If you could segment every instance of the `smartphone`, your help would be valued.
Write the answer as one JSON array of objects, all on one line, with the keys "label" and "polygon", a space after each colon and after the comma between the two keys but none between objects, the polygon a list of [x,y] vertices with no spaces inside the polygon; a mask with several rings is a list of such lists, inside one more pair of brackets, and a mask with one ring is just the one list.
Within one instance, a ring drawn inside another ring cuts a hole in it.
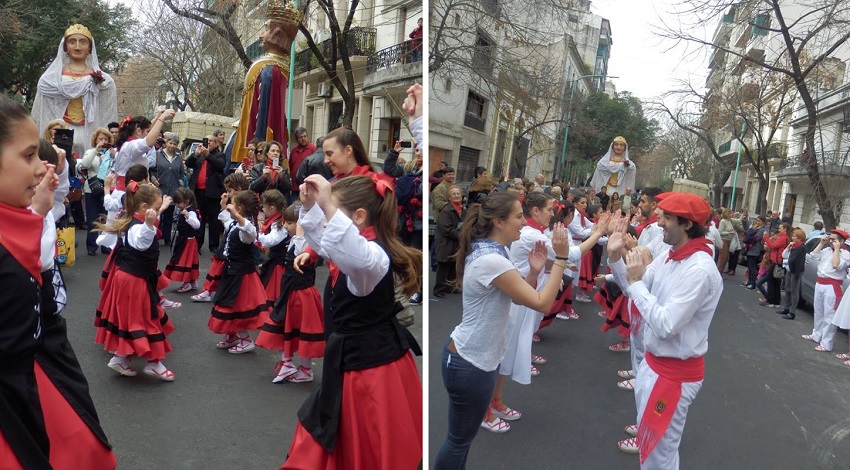
[{"label": "smartphone", "polygon": [[202,146],[206,148],[210,147],[209,146],[209,139],[205,137],[202,140]]},{"label": "smartphone", "polygon": [[400,143],[402,148],[411,148],[412,146],[412,142],[410,141],[401,141]]},{"label": "smartphone", "polygon": [[112,148],[112,144],[106,143],[102,145],[102,149],[105,150],[111,149]]},{"label": "smartphone", "polygon": [[279,157],[274,157],[272,160],[272,168],[278,168],[279,166]]}]

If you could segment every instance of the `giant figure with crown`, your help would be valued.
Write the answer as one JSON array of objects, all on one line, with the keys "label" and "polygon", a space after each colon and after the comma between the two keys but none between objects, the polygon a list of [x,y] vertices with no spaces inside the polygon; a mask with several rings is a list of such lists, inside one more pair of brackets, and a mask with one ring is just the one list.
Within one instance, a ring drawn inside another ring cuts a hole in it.
[{"label": "giant figure with crown", "polygon": [[239,125],[231,156],[231,162],[241,162],[248,154],[248,144],[254,137],[264,141],[277,140],[286,148],[288,132],[286,125],[286,103],[290,65],[289,51],[297,33],[302,14],[292,3],[279,0],[269,0],[268,5],[267,20],[260,36],[260,47],[267,53],[254,61],[247,74],[245,80]]},{"label": "giant figure with crown", "polygon": [[91,135],[95,129],[107,126],[109,122],[117,121],[117,95],[115,83],[110,75],[100,69],[95,42],[89,29],[81,24],[74,24],[67,29],[59,45],[55,59],[40,78],[37,87],[32,113],[40,132],[44,131],[50,121],[56,119],[63,119],[74,131],[74,149],[81,155],[88,146]]}]

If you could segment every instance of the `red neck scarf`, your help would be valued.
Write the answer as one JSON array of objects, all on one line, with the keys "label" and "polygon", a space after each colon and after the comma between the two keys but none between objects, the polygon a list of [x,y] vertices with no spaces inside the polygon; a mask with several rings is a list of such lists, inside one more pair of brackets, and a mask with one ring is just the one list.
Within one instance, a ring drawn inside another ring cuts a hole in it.
[{"label": "red neck scarf", "polygon": [[544,233],[545,229],[545,227],[544,227],[532,218],[528,217],[526,217],[526,219],[527,225],[541,232],[542,233]]},{"label": "red neck scarf", "polygon": [[704,237],[700,237],[687,241],[684,245],[677,249],[671,249],[665,262],[674,261],[681,261],[700,251],[707,253],[711,256],[712,252],[708,245],[708,240]]},{"label": "red neck scarf", "polygon": [[0,226],[0,242],[9,252],[16,261],[23,266],[38,283],[42,284],[41,277],[40,244],[44,221],[44,217],[25,208],[19,208],[0,203],[0,217],[4,221]]},{"label": "red neck scarf", "polygon": [[352,171],[344,175],[337,176],[336,179],[340,179],[344,177],[351,176],[365,175],[367,176],[373,173],[371,166],[367,165],[360,165],[355,167]]},{"label": "red neck scarf", "polygon": [[265,166],[270,169],[269,179],[272,180],[277,176],[278,172],[273,168],[272,164],[273,162],[271,158],[267,158]]},{"label": "red neck scarf", "polygon": [[586,227],[587,217],[585,212],[580,210],[581,209],[576,209],[580,215],[581,216],[580,223],[581,221],[581,225],[584,229]]},{"label": "red neck scarf", "polygon": [[657,222],[657,215],[653,214],[649,219],[640,224],[636,227],[636,231],[639,238],[642,232],[645,228],[653,223]]},{"label": "red neck scarf", "polygon": [[456,212],[460,215],[462,214],[462,206],[460,202],[454,203],[456,202],[451,202],[452,207],[454,208]]},{"label": "red neck scarf", "polygon": [[[360,229],[359,234],[367,240],[370,241],[377,239],[377,235],[375,231],[374,226],[370,226]],[[335,286],[337,279],[339,275],[339,269],[333,261],[328,262],[329,275],[331,279],[332,287]]]},{"label": "red neck scarf", "polygon": [[791,250],[793,250],[800,247],[802,244],[803,246],[803,241],[799,240],[796,241],[791,244],[790,249]]},{"label": "red neck scarf", "polygon": [[276,220],[280,219],[281,215],[278,211],[278,213],[266,218],[262,226],[261,232],[264,234],[269,234],[271,226]]}]

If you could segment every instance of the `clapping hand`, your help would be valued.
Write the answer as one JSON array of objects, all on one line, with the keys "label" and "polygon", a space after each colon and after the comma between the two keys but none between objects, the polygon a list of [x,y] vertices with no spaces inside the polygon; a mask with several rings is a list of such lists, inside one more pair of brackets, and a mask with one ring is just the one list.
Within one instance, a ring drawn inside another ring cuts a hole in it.
[{"label": "clapping hand", "polygon": [[223,212],[227,207],[228,195],[226,192],[221,195],[220,200],[220,208]]},{"label": "clapping hand", "polygon": [[598,274],[594,279],[595,285],[600,289],[605,285],[606,277],[602,274]]},{"label": "clapping hand", "polygon": [[567,229],[561,222],[554,224],[552,236],[552,247],[558,257],[567,257],[569,250],[569,239],[567,235]]},{"label": "clapping hand", "polygon": [[58,177],[55,173],[56,165],[44,163],[47,171],[40,182],[36,187],[31,206],[32,210],[45,217],[52,209],[54,202],[54,193],[60,183]]},{"label": "clapping hand", "polygon": [[173,203],[173,199],[171,196],[165,195],[163,196],[162,197],[162,203],[159,212],[160,214],[167,210],[169,206]]},{"label": "clapping hand", "polygon": [[646,247],[639,246],[627,253],[626,258],[627,277],[630,284],[641,280],[646,270],[646,268],[651,261],[651,255]]},{"label": "clapping hand", "polygon": [[530,252],[528,257],[529,267],[532,272],[538,273],[544,269],[548,254],[548,250],[544,241],[538,241]]}]

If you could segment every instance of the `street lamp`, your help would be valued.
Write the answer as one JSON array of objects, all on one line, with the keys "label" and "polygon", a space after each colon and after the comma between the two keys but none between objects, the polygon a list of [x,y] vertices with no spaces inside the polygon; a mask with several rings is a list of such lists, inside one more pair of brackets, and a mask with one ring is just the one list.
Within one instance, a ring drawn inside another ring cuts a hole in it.
[{"label": "street lamp", "polygon": [[562,151],[560,161],[558,167],[560,175],[559,175],[563,180],[563,175],[566,156],[567,140],[570,128],[571,114],[571,106],[577,82],[580,80],[587,78],[603,77],[608,78],[618,78],[620,77],[598,74],[589,74],[580,76],[570,81],[571,85],[570,96],[568,101],[568,105],[565,129],[562,145]]}]

